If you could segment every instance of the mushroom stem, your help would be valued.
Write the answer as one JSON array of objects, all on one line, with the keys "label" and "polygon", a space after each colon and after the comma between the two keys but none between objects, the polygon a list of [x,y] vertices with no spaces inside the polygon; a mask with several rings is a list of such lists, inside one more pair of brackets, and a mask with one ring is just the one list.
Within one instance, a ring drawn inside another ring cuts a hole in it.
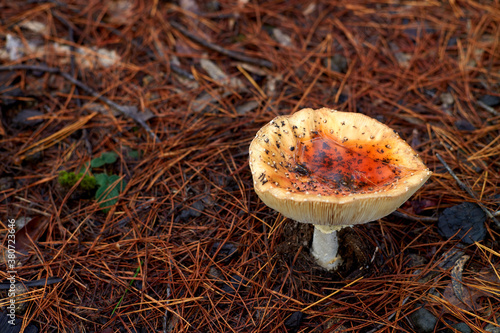
[{"label": "mushroom stem", "polygon": [[319,265],[328,270],[332,270],[337,268],[342,262],[342,260],[338,254],[338,250],[339,246],[337,232],[341,228],[333,228],[329,230],[324,230],[326,229],[315,225],[313,237],[312,248],[311,254],[317,261]]}]

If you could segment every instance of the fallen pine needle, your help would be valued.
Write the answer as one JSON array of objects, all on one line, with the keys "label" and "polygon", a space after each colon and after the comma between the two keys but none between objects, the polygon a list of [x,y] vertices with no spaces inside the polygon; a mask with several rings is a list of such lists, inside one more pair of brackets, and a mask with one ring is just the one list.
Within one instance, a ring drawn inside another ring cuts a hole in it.
[{"label": "fallen pine needle", "polygon": [[303,312],[316,305],[333,296],[339,292],[343,290],[343,289],[352,285],[364,278],[363,276],[349,283],[342,288],[339,289],[326,296],[319,300],[309,305],[301,310],[299,311]]}]

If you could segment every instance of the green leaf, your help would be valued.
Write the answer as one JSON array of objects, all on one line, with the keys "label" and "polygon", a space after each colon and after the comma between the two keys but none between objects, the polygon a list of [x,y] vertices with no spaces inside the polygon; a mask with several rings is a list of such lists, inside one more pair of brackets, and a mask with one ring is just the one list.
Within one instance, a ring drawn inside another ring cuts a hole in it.
[{"label": "green leaf", "polygon": [[91,166],[92,168],[96,168],[101,167],[106,164],[112,164],[116,162],[118,156],[116,153],[112,152],[105,152],[100,156],[96,158],[91,161]]},{"label": "green leaf", "polygon": [[128,156],[133,159],[138,159],[140,158],[140,154],[138,150],[132,150],[128,151]]},{"label": "green leaf", "polygon": [[98,202],[100,206],[105,212],[109,211],[109,208],[117,203],[119,194],[123,191],[126,185],[126,182],[120,179],[119,175],[109,175],[103,173],[95,175],[96,182],[100,186],[96,192],[95,197]]},{"label": "green leaf", "polygon": [[105,163],[103,159],[99,157],[98,158],[94,158],[96,159],[91,160],[91,167],[94,168],[100,167],[104,165],[105,165]]},{"label": "green leaf", "polygon": [[109,175],[102,173],[98,173],[100,174],[96,174],[95,176],[97,184],[101,187],[107,188],[108,184]]},{"label": "green leaf", "polygon": [[[99,205],[103,210],[107,212],[113,206],[118,202],[119,191],[116,189],[109,190],[109,188],[107,189],[100,194],[104,195],[97,201],[99,201]],[[106,193],[105,194],[106,191],[110,191]]]}]

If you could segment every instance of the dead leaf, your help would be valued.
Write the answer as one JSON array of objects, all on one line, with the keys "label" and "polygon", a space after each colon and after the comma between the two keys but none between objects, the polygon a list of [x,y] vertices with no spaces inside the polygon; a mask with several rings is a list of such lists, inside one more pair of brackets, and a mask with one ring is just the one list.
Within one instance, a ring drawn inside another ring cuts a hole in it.
[{"label": "dead leaf", "polygon": [[462,283],[462,276],[463,268],[465,264],[470,257],[471,256],[465,255],[462,256],[462,257],[457,260],[454,267],[451,272],[452,284],[452,288],[456,296],[461,302],[466,303],[466,301],[464,298],[464,293],[465,293],[463,284]]},{"label": "dead leaf", "polygon": [[199,6],[197,5],[196,1],[192,0],[180,0],[180,7],[185,10],[197,14],[201,13],[200,12]]},{"label": "dead leaf", "polygon": [[136,106],[121,106],[121,110],[123,110],[123,113],[113,108],[110,108],[103,104],[97,103],[87,103],[83,106],[87,109],[91,111],[98,112],[105,115],[110,112],[114,117],[122,115],[124,113],[128,117],[134,119],[138,119],[146,121],[157,116],[154,113],[148,109],[143,110],[145,111],[140,112]]},{"label": "dead leaf", "polygon": [[[19,59],[24,55],[27,53],[23,44],[21,40],[17,37],[10,34],[7,34],[6,38],[5,51],[6,51],[4,56],[7,56],[10,61],[15,61]],[[28,46],[31,50],[35,48],[35,45],[31,45],[28,42]]]},{"label": "dead leaf", "polygon": [[477,301],[482,297],[500,297],[500,290],[498,287],[500,280],[493,270],[489,269],[484,269],[474,275],[474,284],[468,282],[464,283],[462,279],[463,266],[470,257],[464,254],[456,263],[452,271],[452,282],[448,284],[443,293],[442,297],[451,304],[461,309],[469,311],[472,310],[476,310],[482,306]]},{"label": "dead leaf", "polygon": [[190,102],[190,109],[196,112],[200,112],[204,110],[212,104],[217,104],[219,99],[229,96],[236,92],[246,91],[246,87],[240,79],[235,77],[230,77],[218,66],[213,62],[207,59],[200,59],[200,65],[210,77],[226,89],[214,91],[212,94],[205,92],[201,93],[196,99]]},{"label": "dead leaf", "polygon": [[37,33],[44,35],[48,35],[50,31],[49,27],[44,23],[36,21],[25,20],[27,21],[22,21],[19,25],[19,26],[32,32]]},{"label": "dead leaf", "polygon": [[241,90],[246,88],[242,81],[238,78],[234,77],[230,78],[224,71],[213,62],[207,59],[201,59],[200,62],[201,67],[205,70],[210,77],[219,83],[223,85],[229,86],[231,88],[237,90]]},{"label": "dead leaf", "polygon": [[275,28],[272,30],[273,36],[276,40],[280,44],[283,46],[288,47],[292,46],[292,42],[291,37],[283,33],[280,29],[276,28]]},{"label": "dead leaf", "polygon": [[[20,253],[24,256],[28,255],[29,251],[33,246],[36,241],[43,235],[48,224],[48,218],[44,216],[36,216],[31,219],[21,228],[16,232],[16,237],[15,250]],[[20,260],[27,259],[26,257],[19,257],[18,255],[17,259]]]},{"label": "dead leaf", "polygon": [[[206,108],[213,104],[217,103],[218,99],[213,97],[213,96],[205,92],[201,93],[196,99],[191,101],[190,105],[190,109],[195,112],[197,113],[202,111]],[[221,99],[230,95],[230,91],[226,91],[221,95]]]},{"label": "dead leaf", "polygon": [[138,108],[135,106],[122,106],[122,109],[127,116],[133,119],[139,119],[145,121],[147,121],[152,118],[156,117],[156,116],[153,112],[148,109],[144,109],[144,111],[140,112]]},{"label": "dead leaf", "polygon": [[316,8],[316,2],[313,2],[309,4],[303,11],[304,12],[302,12],[304,16],[307,16],[313,13],[313,12]]},{"label": "dead leaf", "polygon": [[222,81],[226,79],[227,79],[227,75],[225,74],[223,70],[214,63],[211,61],[207,59],[201,59],[200,62],[201,67],[204,69],[211,78],[217,81]]},{"label": "dead leaf", "polygon": [[239,115],[245,114],[253,110],[258,107],[259,107],[260,103],[256,101],[250,101],[246,103],[237,107],[236,110]]}]

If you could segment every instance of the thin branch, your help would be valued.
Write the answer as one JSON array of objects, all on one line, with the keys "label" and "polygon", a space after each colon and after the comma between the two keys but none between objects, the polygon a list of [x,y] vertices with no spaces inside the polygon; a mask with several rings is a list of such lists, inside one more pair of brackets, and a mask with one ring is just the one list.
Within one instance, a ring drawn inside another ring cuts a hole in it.
[{"label": "thin branch", "polygon": [[496,116],[500,116],[500,113],[498,112],[494,109],[483,102],[481,101],[477,101],[477,104],[483,108],[487,111]]},{"label": "thin branch", "polygon": [[[436,156],[455,180],[461,189],[465,191],[473,198],[477,200],[475,193],[464,183],[459,179],[453,171],[444,160],[437,152]],[[496,223],[498,227],[500,227],[500,223],[492,214],[486,207],[479,202],[476,203],[480,206],[480,207],[490,219],[491,219]]]},{"label": "thin branch", "polygon": [[[130,38],[126,37],[123,33],[116,29],[111,27],[105,27],[115,34],[124,39],[136,47],[140,50],[146,53],[150,58],[155,59],[160,61],[166,65],[165,56],[163,52],[159,52],[161,57],[164,59],[157,59],[158,57],[150,50],[146,48],[135,40]],[[190,73],[170,61],[168,65],[173,72],[186,78],[190,80],[195,80],[194,76]]]},{"label": "thin branch", "polygon": [[[63,281],[63,279],[58,277],[50,277],[46,279],[42,279],[31,281],[22,281],[17,283],[21,283],[26,287],[40,287],[53,284],[58,283]],[[7,283],[0,283],[0,290],[6,290],[10,288],[11,287],[11,283],[9,282]]]},{"label": "thin branch", "polygon": [[437,222],[438,220],[438,218],[432,217],[427,217],[415,216],[409,215],[403,212],[395,211],[391,214],[400,218],[401,218],[413,221],[422,222]]},{"label": "thin branch", "polygon": [[205,47],[235,59],[245,62],[269,68],[273,68],[273,64],[270,61],[262,59],[258,59],[247,56],[241,53],[228,50],[218,45],[213,44],[202,38],[190,32],[180,24],[174,21],[170,21],[169,24],[173,26],[177,30],[187,37],[193,40],[199,44]]},{"label": "thin branch", "polygon": [[60,75],[72,83],[92,96],[96,98],[105,103],[112,108],[123,114],[123,115],[132,119],[138,124],[144,128],[156,142],[160,142],[159,138],[156,135],[145,121],[139,117],[131,113],[128,107],[120,105],[103,96],[86,85],[82,82],[74,78],[70,75],[64,72],[57,68],[50,67],[42,65],[11,65],[9,66],[0,66],[0,71],[28,70],[35,71],[41,71]]}]

